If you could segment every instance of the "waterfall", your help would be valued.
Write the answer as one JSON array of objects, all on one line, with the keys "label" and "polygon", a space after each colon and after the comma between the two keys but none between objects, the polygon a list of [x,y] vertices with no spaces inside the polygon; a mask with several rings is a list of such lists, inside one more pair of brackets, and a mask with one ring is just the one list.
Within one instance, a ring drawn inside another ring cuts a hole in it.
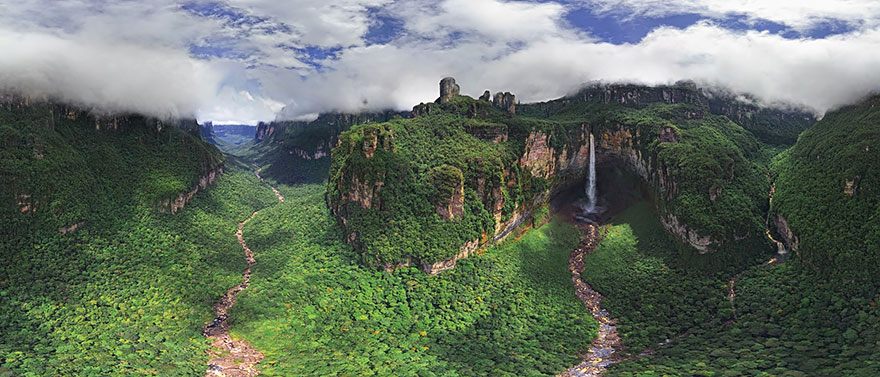
[{"label": "waterfall", "polygon": [[589,170],[587,183],[585,190],[588,199],[588,203],[585,212],[594,213],[597,202],[596,181],[595,158],[595,142],[592,132],[590,135],[590,151]]}]

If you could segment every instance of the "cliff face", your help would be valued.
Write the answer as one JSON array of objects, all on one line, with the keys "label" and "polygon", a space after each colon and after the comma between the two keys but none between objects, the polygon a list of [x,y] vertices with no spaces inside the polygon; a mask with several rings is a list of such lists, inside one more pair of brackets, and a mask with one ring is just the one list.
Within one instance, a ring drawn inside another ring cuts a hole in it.
[{"label": "cliff face", "polygon": [[0,194],[10,199],[3,201],[3,211],[10,221],[22,222],[67,234],[86,226],[96,219],[115,213],[123,206],[148,211],[155,210],[177,212],[194,193],[194,188],[206,188],[221,170],[223,159],[220,151],[198,138],[199,129],[195,120],[167,121],[131,114],[96,114],[68,105],[8,95],[0,98],[0,134],[4,141],[4,153],[0,166]]},{"label": "cliff face", "polygon": [[[508,125],[500,124],[490,127],[486,125],[447,123],[443,116],[427,116],[416,120],[418,125],[405,121],[359,126],[342,134],[338,147],[333,150],[334,162],[328,194],[329,205],[345,231],[347,240],[363,251],[368,262],[392,269],[402,265],[418,264],[425,272],[433,274],[454,267],[457,261],[506,236],[530,218],[531,214],[566,184],[580,184],[589,156],[588,129],[584,125],[563,129],[540,130],[533,126],[522,127],[522,131],[529,129],[526,145],[512,155],[504,152],[506,137],[499,137]],[[412,153],[418,150],[413,143],[432,142],[419,137],[436,132],[450,132],[469,145],[449,154],[475,154],[460,159],[439,157],[437,162],[446,162],[419,175],[420,167],[412,163]],[[407,241],[402,234],[411,235],[412,240],[437,241],[448,246],[442,249],[401,248]],[[414,135],[408,126],[418,127],[421,135]],[[514,163],[506,166],[501,162],[509,156]],[[380,244],[375,241],[387,239],[390,244]],[[370,226],[374,220],[383,225]],[[550,142],[558,138],[566,141]],[[477,128],[485,132],[473,132]]]},{"label": "cliff face", "polygon": [[218,137],[224,137],[237,136],[249,138],[256,138],[256,127],[248,125],[215,125],[213,127],[214,131]]},{"label": "cliff face", "polygon": [[[436,273],[454,267],[457,261],[506,236],[519,226],[530,221],[531,214],[566,184],[578,184],[583,178],[589,152],[587,144],[590,129],[584,124],[553,124],[514,118],[505,106],[499,108],[488,102],[458,96],[434,103],[415,106],[413,119],[397,119],[386,123],[355,126],[341,134],[338,145],[332,152],[333,161],[328,191],[328,204],[345,231],[346,239],[362,251],[366,261],[390,269],[403,265],[418,264],[426,273]],[[449,89],[448,79],[445,88],[441,85],[441,98]]]},{"label": "cliff face", "polygon": [[213,126],[212,122],[206,122],[206,123],[199,125],[199,133],[202,139],[212,144],[217,144],[216,137]]},{"label": "cliff face", "polygon": [[643,108],[652,104],[662,103],[670,105],[677,104],[691,105],[691,110],[683,115],[688,119],[701,119],[710,114],[724,116],[750,132],[758,139],[766,143],[791,145],[795,143],[799,134],[816,122],[815,115],[803,109],[780,107],[763,107],[756,104],[756,100],[747,95],[738,95],[734,93],[715,89],[702,89],[689,82],[681,82],[671,86],[648,87],[632,85],[612,85],[587,87],[575,95],[558,100],[535,104],[523,105],[526,107],[524,115],[547,118],[574,104],[614,104],[634,108]]},{"label": "cliff face", "polygon": [[263,122],[259,122],[256,128],[254,137],[256,142],[261,142],[267,138],[272,136],[275,132],[276,126],[276,122],[267,123]]},{"label": "cliff face", "polygon": [[[522,224],[529,223],[531,214],[564,186],[582,184],[588,162],[590,132],[596,137],[597,158],[603,163],[619,166],[639,176],[651,193],[651,199],[666,230],[701,254],[736,249],[738,244],[764,245],[762,221],[766,210],[765,179],[754,161],[760,149],[754,134],[722,115],[712,113],[709,96],[692,86],[684,84],[669,87],[608,86],[587,89],[574,96],[550,102],[513,106],[513,96],[500,92],[495,103],[458,96],[439,103],[420,104],[413,109],[414,119],[354,127],[341,135],[338,148],[333,149],[328,202],[346,232],[346,238],[364,253],[366,261],[390,268],[399,264],[420,263],[425,272],[434,273],[453,267],[457,261],[502,238]],[[392,140],[390,147],[381,140]],[[411,242],[415,238],[432,240]]]},{"label": "cliff face", "polygon": [[762,107],[749,102],[733,100],[733,95],[714,95],[709,101],[709,109],[714,114],[723,115],[755,134],[758,139],[767,143],[776,144],[792,145],[796,142],[799,135],[817,121],[815,115],[804,110],[795,109],[791,110],[784,110]]},{"label": "cliff face", "polygon": [[880,259],[880,205],[880,117],[880,96],[873,96],[857,104],[831,112],[800,136],[796,145],[781,155],[773,166],[778,174],[771,212],[771,219],[782,239],[789,249],[794,251],[812,268],[845,280],[869,280],[880,282],[876,269]]},{"label": "cliff face", "polygon": [[407,114],[388,111],[382,112],[353,114],[333,113],[320,114],[314,121],[282,121],[259,124],[256,130],[257,147],[269,150],[264,161],[269,166],[262,172],[268,177],[287,183],[320,182],[326,180],[331,149],[337,145],[340,133],[356,125],[374,122],[384,122]]},{"label": "cliff face", "polygon": [[159,212],[173,214],[184,208],[188,204],[195,194],[213,184],[218,176],[223,173],[223,166],[219,166],[199,177],[199,183],[190,190],[186,192],[180,192],[174,199],[166,199],[160,200],[157,204],[157,208]]}]

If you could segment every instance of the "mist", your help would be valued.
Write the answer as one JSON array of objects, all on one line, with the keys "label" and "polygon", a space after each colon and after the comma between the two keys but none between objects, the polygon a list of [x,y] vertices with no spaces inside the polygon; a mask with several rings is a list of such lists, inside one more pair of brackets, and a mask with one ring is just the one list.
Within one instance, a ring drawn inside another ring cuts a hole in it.
[{"label": "mist", "polygon": [[0,90],[61,101],[102,112],[133,112],[163,118],[193,117],[201,105],[212,100],[220,79],[219,73],[213,71],[208,64],[194,59],[179,51],[122,44],[70,39],[49,35],[3,31],[0,37]]},{"label": "mist", "polygon": [[[158,117],[191,117],[223,124],[254,124],[261,121],[313,118],[323,111],[351,112],[407,108],[436,99],[441,77],[455,76],[465,94],[477,97],[485,90],[514,92],[520,102],[545,101],[569,94],[588,82],[662,84],[691,79],[706,87],[722,87],[736,93],[751,93],[761,105],[807,107],[818,115],[854,101],[880,88],[880,28],[880,8],[870,5],[857,12],[843,3],[835,5],[787,2],[755,8],[753,13],[740,15],[748,20],[772,20],[795,30],[807,30],[830,19],[849,26],[849,31],[819,38],[794,38],[759,30],[732,30],[709,18],[734,14],[736,9],[716,1],[677,1],[658,8],[656,0],[629,0],[618,5],[602,0],[546,2],[487,0],[459,0],[429,1],[347,0],[336,2],[302,0],[283,6],[263,0],[180,3],[172,0],[160,0],[150,4],[122,1],[97,6],[79,0],[0,2],[0,87],[1,91],[51,98],[103,112],[136,112]],[[618,14],[622,18],[697,13],[708,19],[685,28],[658,26],[636,43],[609,44],[572,25],[566,17],[579,4],[594,7],[594,14]],[[380,39],[371,36],[371,29],[381,23],[376,17],[394,21],[394,29]]]}]

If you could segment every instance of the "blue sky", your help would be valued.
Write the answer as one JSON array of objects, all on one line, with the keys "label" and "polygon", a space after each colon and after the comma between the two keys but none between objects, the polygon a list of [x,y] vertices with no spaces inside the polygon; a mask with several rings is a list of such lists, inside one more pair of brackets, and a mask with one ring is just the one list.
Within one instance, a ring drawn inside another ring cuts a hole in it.
[{"label": "blue sky", "polygon": [[466,94],[479,95],[484,90],[512,90],[522,102],[557,98],[590,81],[659,84],[690,78],[706,86],[723,86],[734,91],[754,93],[767,105],[800,104],[822,112],[880,88],[880,75],[876,67],[880,60],[880,2],[873,0],[777,0],[773,1],[735,0],[297,0],[281,2],[272,0],[155,0],[148,2],[129,0],[36,0],[25,2],[0,1],[0,81],[0,89],[25,91],[111,111],[137,111],[163,116],[194,116],[219,123],[252,123],[280,118],[310,118],[323,111],[356,111],[386,108],[404,109],[436,97],[439,78],[455,75]]}]

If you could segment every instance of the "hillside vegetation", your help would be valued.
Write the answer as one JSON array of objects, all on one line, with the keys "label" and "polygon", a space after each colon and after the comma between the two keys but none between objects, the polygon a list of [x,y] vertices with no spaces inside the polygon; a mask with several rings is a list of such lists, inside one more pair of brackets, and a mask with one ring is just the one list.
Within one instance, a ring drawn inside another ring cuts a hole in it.
[{"label": "hillside vegetation", "polygon": [[60,112],[57,105],[33,104],[26,107],[0,107],[0,193],[2,206],[0,248],[0,375],[10,371],[22,376],[83,376],[202,375],[207,344],[199,329],[211,317],[212,302],[230,286],[238,282],[245,264],[233,232],[237,223],[256,209],[274,200],[271,190],[260,188],[254,176],[227,162],[227,173],[218,176],[212,188],[199,190],[185,208],[174,214],[162,213],[156,204],[199,186],[201,178],[218,168],[222,158],[217,149],[170,124],[134,116],[119,120],[117,129],[95,127],[106,124],[83,112]]},{"label": "hillside vegetation", "polygon": [[[808,114],[765,109],[759,111],[730,99],[729,108],[715,109],[706,94],[692,86],[685,84],[667,87],[613,86],[586,89],[575,95],[550,102],[517,106],[516,115],[494,107],[490,102],[457,95],[442,103],[422,104],[413,109],[414,118],[355,126],[342,133],[333,151],[327,200],[345,231],[345,238],[362,252],[363,261],[382,266],[419,263],[431,273],[503,236],[564,187],[581,184],[586,167],[590,132],[595,136],[600,160],[623,168],[641,179],[664,227],[691,250],[683,252],[700,264],[714,269],[748,265],[771,247],[764,234],[769,184],[766,165],[779,148],[760,141],[752,130],[776,126],[770,119],[787,122],[783,128],[805,128],[813,118]],[[728,116],[741,120],[749,129],[731,120]],[[763,114],[758,122],[752,113]]]},{"label": "hillside vegetation", "polygon": [[259,257],[249,289],[243,292],[232,314],[233,335],[247,339],[267,356],[259,366],[266,376],[353,375],[400,376],[532,376],[556,374],[578,361],[576,352],[587,347],[595,335],[597,326],[573,294],[566,258],[581,236],[576,228],[556,221],[510,242],[463,261],[456,269],[440,276],[429,276],[414,268],[403,268],[393,273],[360,264],[353,248],[341,242],[340,232],[324,201],[322,184],[280,188],[287,201],[264,211],[245,227],[244,236]]},{"label": "hillside vegetation", "polygon": [[874,96],[856,105],[845,107],[826,115],[824,119],[802,134],[795,146],[781,156],[775,164],[778,171],[773,207],[778,230],[802,259],[814,268],[838,278],[858,281],[858,285],[869,284],[876,288],[880,283],[880,278],[875,267],[880,263],[880,97]]}]

